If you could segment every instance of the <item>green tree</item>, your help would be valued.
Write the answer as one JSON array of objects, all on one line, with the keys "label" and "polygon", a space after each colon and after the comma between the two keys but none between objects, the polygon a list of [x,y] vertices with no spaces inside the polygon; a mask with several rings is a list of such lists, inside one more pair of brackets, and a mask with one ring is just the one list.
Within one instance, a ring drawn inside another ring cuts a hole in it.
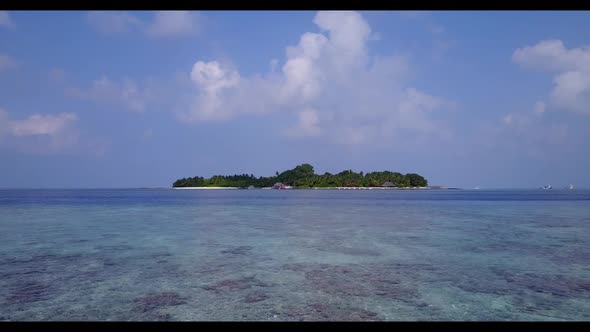
[{"label": "green tree", "polygon": [[350,186],[350,187],[365,186],[380,186],[385,182],[390,181],[394,183],[399,187],[418,186],[427,186],[427,180],[418,174],[412,173],[404,175],[400,173],[387,171],[363,173],[365,172],[356,173],[349,169],[336,174],[335,175],[327,172],[322,175],[315,174],[313,166],[309,164],[301,164],[290,170],[280,173],[276,171],[275,176],[256,178],[253,174],[229,175],[231,176],[215,175],[208,179],[196,176],[192,178],[184,178],[174,181],[173,187],[192,187],[209,186],[232,187],[246,187],[250,186],[261,187],[271,187],[275,182],[280,182],[300,188]]}]

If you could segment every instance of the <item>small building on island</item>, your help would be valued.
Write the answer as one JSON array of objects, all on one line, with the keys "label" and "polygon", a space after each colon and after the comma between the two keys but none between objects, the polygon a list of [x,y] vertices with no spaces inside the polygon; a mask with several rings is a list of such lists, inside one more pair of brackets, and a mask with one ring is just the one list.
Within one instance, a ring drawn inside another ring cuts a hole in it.
[{"label": "small building on island", "polygon": [[383,187],[396,187],[396,186],[393,182],[389,181],[385,182],[380,186]]},{"label": "small building on island", "polygon": [[285,189],[285,185],[283,183],[279,182],[278,182],[274,184],[272,188],[273,189]]}]

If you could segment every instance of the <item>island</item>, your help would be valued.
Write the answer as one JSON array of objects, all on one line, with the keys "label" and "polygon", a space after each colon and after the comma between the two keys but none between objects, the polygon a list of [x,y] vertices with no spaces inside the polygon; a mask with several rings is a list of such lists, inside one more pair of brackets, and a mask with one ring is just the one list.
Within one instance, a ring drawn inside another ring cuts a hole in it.
[{"label": "island", "polygon": [[315,174],[313,166],[309,164],[303,164],[281,173],[276,172],[274,176],[266,177],[256,177],[252,174],[232,175],[227,176],[215,175],[208,179],[197,176],[190,178],[177,179],[173,184],[173,188],[180,189],[198,188],[203,189],[252,189],[257,188],[288,189],[292,188],[297,189],[363,189],[382,188],[393,189],[428,188],[428,181],[420,175],[413,173],[403,174],[396,172],[385,171],[365,173],[361,172],[356,173],[351,170],[346,170],[336,174],[332,174],[327,172],[322,175]]}]

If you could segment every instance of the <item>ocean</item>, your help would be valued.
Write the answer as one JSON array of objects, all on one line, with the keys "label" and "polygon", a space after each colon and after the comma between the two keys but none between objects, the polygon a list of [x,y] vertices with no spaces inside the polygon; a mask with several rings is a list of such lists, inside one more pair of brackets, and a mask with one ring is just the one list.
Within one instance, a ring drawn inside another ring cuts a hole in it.
[{"label": "ocean", "polygon": [[430,321],[503,321],[590,320],[590,190],[431,190],[401,191],[251,190],[89,189],[85,190],[0,190],[0,321],[182,321],[205,320],[242,321],[330,321],[353,320]]}]

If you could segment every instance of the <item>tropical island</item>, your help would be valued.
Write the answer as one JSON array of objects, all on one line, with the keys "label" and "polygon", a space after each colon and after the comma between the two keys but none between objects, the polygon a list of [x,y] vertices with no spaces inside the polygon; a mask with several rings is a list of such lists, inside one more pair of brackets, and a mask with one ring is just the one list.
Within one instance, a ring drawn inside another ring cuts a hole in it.
[{"label": "tropical island", "polygon": [[322,175],[315,174],[313,166],[309,164],[303,164],[281,173],[277,172],[272,177],[256,177],[252,174],[232,175],[227,176],[215,175],[208,179],[197,176],[190,178],[177,179],[173,184],[173,188],[272,188],[276,189],[295,188],[299,189],[320,188],[422,188],[428,187],[428,181],[420,175],[413,173],[404,174],[387,171],[364,173],[356,173],[351,170],[346,170],[336,174],[332,174],[327,172]]}]

